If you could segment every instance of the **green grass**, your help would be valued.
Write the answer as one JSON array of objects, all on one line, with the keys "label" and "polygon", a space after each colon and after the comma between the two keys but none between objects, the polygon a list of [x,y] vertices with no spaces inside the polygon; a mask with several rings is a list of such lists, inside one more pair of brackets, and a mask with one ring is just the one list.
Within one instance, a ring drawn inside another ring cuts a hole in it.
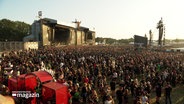
[{"label": "green grass", "polygon": [[[171,98],[172,104],[184,104],[184,85],[178,85],[177,87],[173,88],[173,89],[171,93]],[[155,93],[152,93],[151,95],[150,104],[157,104],[155,102],[156,98]],[[162,96],[160,100],[160,104],[165,104],[165,97],[163,93],[165,92],[163,90],[162,95]]]}]

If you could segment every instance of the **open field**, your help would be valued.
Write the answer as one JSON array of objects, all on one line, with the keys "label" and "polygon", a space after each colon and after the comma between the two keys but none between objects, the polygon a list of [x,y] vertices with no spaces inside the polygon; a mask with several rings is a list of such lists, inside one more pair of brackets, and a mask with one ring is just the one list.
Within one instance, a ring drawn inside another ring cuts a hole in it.
[{"label": "open field", "polygon": [[[173,104],[184,104],[184,85],[180,85],[172,89],[171,97],[172,103]],[[152,93],[151,95],[150,104],[156,104],[155,101],[156,100],[155,97],[156,96],[155,93]],[[160,100],[160,104],[165,104],[165,97],[163,92],[162,95],[162,96]]]}]

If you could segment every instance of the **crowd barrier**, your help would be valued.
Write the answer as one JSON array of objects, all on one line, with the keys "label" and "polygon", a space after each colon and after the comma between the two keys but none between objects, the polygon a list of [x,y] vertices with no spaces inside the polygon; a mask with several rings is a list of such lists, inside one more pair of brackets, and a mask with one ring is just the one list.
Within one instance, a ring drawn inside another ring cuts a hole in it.
[{"label": "crowd barrier", "polygon": [[38,48],[39,43],[37,42],[21,42],[12,41],[8,42],[0,42],[0,52],[7,51],[18,51],[23,50],[34,49],[38,49]]}]

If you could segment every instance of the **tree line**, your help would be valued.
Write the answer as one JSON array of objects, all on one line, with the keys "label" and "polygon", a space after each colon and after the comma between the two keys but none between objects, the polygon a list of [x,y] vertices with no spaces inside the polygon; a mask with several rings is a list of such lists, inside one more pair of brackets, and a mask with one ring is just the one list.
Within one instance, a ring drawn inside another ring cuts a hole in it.
[{"label": "tree line", "polygon": [[105,44],[129,44],[130,42],[134,42],[134,39],[133,38],[125,39],[119,39],[107,38],[97,37],[95,40],[95,42]]},{"label": "tree line", "polygon": [[[109,38],[97,37],[96,39],[95,37],[95,42],[99,43],[100,44],[111,44],[109,45],[116,44],[120,45],[123,44],[128,44],[132,42],[134,42],[134,38],[124,39],[117,39]],[[176,42],[177,43],[184,42],[184,39],[166,39],[165,42],[168,43]],[[154,40],[156,42],[159,40]],[[149,43],[149,40],[148,41]]]},{"label": "tree line", "polygon": [[31,29],[31,28],[30,24],[25,23],[20,21],[12,21],[8,19],[4,19],[0,20],[0,41],[23,41],[23,37],[27,36],[28,34],[29,36],[29,33]]},{"label": "tree line", "polygon": [[[30,34],[31,30],[31,25],[24,22],[18,21],[14,21],[7,19],[1,19],[0,22],[0,41],[23,41],[23,38],[28,35]],[[134,42],[134,39],[133,38],[125,39],[118,39],[108,38],[98,37],[94,40],[98,43],[104,43],[105,41],[105,44],[129,44],[130,42]],[[174,39],[176,40],[172,40],[172,41],[177,42],[184,42],[184,39]],[[166,39],[166,43],[171,41],[171,40]]]}]

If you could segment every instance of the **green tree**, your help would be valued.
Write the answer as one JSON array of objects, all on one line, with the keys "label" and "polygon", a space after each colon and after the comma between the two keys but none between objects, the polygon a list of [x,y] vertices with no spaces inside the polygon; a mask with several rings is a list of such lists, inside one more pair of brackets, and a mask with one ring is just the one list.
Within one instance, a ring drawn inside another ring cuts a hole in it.
[{"label": "green tree", "polygon": [[132,38],[128,38],[130,39],[119,39],[118,42],[119,43],[129,44],[130,42],[134,42],[134,39]]},{"label": "green tree", "polygon": [[125,39],[121,39],[117,40],[112,38],[108,38],[98,37],[95,39],[96,42],[101,43],[105,40],[106,40],[106,44],[115,44],[113,43],[122,44],[122,43],[125,44],[129,44],[130,42],[134,42],[134,39],[133,38]]},{"label": "green tree", "polygon": [[27,36],[29,31],[30,31],[30,27],[32,27],[28,24],[23,22],[17,21],[12,21],[7,19],[3,19],[1,20],[0,21],[0,41],[7,41],[5,40],[10,41],[22,41],[23,39],[23,37]]},{"label": "green tree", "polygon": [[112,44],[116,42],[118,40],[110,38],[106,38],[106,43],[108,44]]},{"label": "green tree", "polygon": [[100,43],[102,43],[104,39],[105,38],[99,37],[98,36],[95,40],[95,42]]}]

